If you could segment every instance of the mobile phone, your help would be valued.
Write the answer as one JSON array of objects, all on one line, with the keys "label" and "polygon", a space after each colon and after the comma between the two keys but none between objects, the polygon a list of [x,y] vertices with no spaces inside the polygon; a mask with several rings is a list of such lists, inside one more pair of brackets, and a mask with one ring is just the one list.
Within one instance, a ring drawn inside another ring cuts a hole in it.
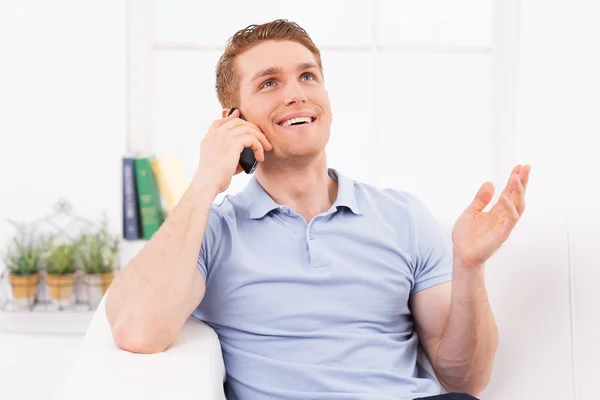
[{"label": "mobile phone", "polygon": [[[258,165],[258,162],[255,157],[254,152],[251,147],[245,147],[241,153],[239,162],[246,174],[252,174],[255,170]],[[238,108],[232,107],[228,115],[228,116],[232,114]],[[240,114],[240,118],[245,120],[245,118]]]}]

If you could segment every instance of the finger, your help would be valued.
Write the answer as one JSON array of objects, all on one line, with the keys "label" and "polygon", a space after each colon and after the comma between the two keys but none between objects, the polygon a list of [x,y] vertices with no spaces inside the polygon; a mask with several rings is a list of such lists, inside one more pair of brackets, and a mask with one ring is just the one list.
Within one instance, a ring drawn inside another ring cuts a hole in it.
[{"label": "finger", "polygon": [[514,188],[510,197],[510,201],[514,204],[519,216],[521,216],[525,209],[525,191],[520,179],[515,178],[512,184],[513,188]]},{"label": "finger", "polygon": [[494,192],[494,185],[490,182],[485,182],[480,188],[472,202],[467,209],[471,214],[482,212],[492,199]]},{"label": "finger", "polygon": [[[216,127],[220,127],[228,122],[237,118],[239,118],[240,114],[240,113],[239,109],[236,109],[231,115],[227,115],[226,117],[219,119],[214,122],[215,126]],[[230,109],[226,109],[226,110],[228,114]]]},{"label": "finger", "polygon": [[268,151],[272,150],[272,146],[266,137],[266,136],[256,125],[249,123],[247,123],[251,129],[251,132],[255,134],[257,138],[261,143],[263,147],[266,151]]},{"label": "finger", "polygon": [[253,133],[261,143],[264,149],[264,150],[268,151],[272,150],[272,146],[262,131],[257,127],[253,124],[242,121],[243,123],[238,126],[230,131],[230,135],[234,136],[238,136],[249,132]]},{"label": "finger", "polygon": [[502,204],[504,210],[507,214],[509,218],[508,218],[513,224],[513,225],[518,221],[520,216],[518,211],[515,205],[509,198],[509,197],[504,194],[502,194],[499,199],[499,203]]},{"label": "finger", "polygon": [[267,151],[271,151],[273,148],[272,144],[269,141],[264,133],[259,129],[258,130],[259,133],[258,137],[262,144],[263,144],[263,148]]},{"label": "finger", "polygon": [[251,148],[254,152],[255,158],[260,162],[264,162],[264,150],[261,143],[253,133],[247,133],[243,135],[236,136],[235,140],[241,145],[239,149],[240,153],[247,147]]},{"label": "finger", "polygon": [[[243,126],[249,123],[239,118],[231,118],[233,119],[229,119],[226,121],[217,121],[221,123],[220,124],[218,128],[218,134],[223,134],[228,132],[237,127]],[[235,113],[231,115],[235,115]]]},{"label": "finger", "polygon": [[529,179],[530,172],[531,170],[531,166],[527,165],[526,165],[521,169],[520,174],[520,178],[523,188],[524,192],[526,192]]},{"label": "finger", "polygon": [[502,193],[507,194],[505,195],[510,195],[510,194],[512,190],[511,184],[511,180],[515,174],[519,174],[522,168],[522,165],[518,165],[513,168],[513,169],[510,174],[506,184],[505,188]]},{"label": "finger", "polygon": [[214,135],[218,135],[234,126],[236,126],[243,122],[240,118],[236,118],[236,115],[240,113],[237,111],[232,114],[232,115],[213,121],[208,132]]},{"label": "finger", "polygon": [[506,196],[506,194],[502,193],[499,198],[495,205],[491,208],[490,213],[490,214],[494,216],[495,218],[500,219],[502,215],[505,211],[505,207],[503,203],[500,200],[501,197]]}]

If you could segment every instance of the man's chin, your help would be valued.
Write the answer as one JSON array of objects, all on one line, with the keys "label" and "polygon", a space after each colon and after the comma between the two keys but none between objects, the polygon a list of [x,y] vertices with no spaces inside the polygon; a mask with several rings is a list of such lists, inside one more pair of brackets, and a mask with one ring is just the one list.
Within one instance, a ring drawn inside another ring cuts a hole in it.
[{"label": "man's chin", "polygon": [[323,156],[324,152],[324,148],[304,148],[300,149],[288,149],[280,151],[270,152],[265,155],[265,160],[264,162],[265,166],[278,165],[296,165],[300,166],[310,164],[314,162]]}]

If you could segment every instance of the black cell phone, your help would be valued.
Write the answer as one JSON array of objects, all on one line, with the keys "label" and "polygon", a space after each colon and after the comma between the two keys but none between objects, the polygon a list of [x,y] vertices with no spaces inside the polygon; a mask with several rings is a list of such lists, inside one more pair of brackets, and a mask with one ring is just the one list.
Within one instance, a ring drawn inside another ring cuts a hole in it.
[{"label": "black cell phone", "polygon": [[[247,147],[243,149],[240,155],[240,164],[247,175],[248,174],[252,174],[255,170],[258,164],[258,162],[255,157],[254,152],[251,147]],[[228,116],[232,114],[238,108],[232,107],[228,115]],[[245,118],[240,114],[241,119],[245,120]]]}]

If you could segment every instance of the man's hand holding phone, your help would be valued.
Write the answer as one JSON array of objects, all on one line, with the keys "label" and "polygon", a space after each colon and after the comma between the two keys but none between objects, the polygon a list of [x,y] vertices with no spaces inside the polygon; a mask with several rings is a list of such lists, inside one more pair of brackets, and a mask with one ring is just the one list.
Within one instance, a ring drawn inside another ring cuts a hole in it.
[{"label": "man's hand holding phone", "polygon": [[266,137],[257,126],[240,118],[240,111],[236,109],[233,113],[226,117],[213,122],[201,143],[199,167],[192,184],[203,188],[216,191],[215,195],[225,191],[229,186],[233,176],[243,171],[240,162],[240,155],[246,147],[253,149],[255,158],[260,162],[264,161],[264,152],[272,150],[272,146],[268,141]]}]

